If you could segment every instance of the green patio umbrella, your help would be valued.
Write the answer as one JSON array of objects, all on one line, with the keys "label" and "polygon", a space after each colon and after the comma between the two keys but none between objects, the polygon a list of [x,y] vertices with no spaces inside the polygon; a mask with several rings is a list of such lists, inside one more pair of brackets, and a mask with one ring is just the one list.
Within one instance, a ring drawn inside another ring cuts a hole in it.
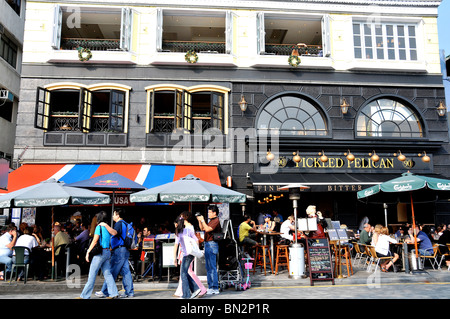
[{"label": "green patio umbrella", "polygon": [[217,185],[203,181],[190,174],[179,180],[171,182],[152,188],[131,194],[130,197],[130,202],[202,202],[225,203],[244,203],[246,200],[246,195]]},{"label": "green patio umbrella", "polygon": [[[91,205],[108,204],[111,198],[107,195],[81,188],[66,186],[64,182],[60,182],[54,179],[50,179],[40,183],[0,196],[0,208],[17,207],[39,207],[52,206],[52,228],[54,224],[54,215],[53,206],[71,205]],[[54,273],[55,258],[54,243],[54,238],[52,232],[52,278]]]},{"label": "green patio umbrella", "polygon": [[[432,202],[450,198],[450,180],[440,178],[417,175],[408,172],[402,174],[402,176],[365,189],[358,192],[357,195],[358,200],[367,203],[378,203],[382,204],[387,203],[410,203],[411,205],[413,226],[415,229],[414,202]],[[416,257],[418,253],[416,235],[414,232]]]}]

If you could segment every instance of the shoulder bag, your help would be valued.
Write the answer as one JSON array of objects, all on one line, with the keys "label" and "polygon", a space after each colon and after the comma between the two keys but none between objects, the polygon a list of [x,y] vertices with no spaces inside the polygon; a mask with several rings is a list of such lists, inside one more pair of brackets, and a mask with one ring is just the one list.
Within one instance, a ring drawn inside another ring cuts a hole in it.
[{"label": "shoulder bag", "polygon": [[202,250],[200,250],[198,245],[196,241],[192,237],[188,236],[184,236],[184,240],[186,251],[186,252],[188,255],[192,255],[195,257],[199,258],[203,257],[204,253]]},{"label": "shoulder bag", "polygon": [[102,253],[103,247],[101,246],[102,234],[102,228],[100,225],[100,235],[99,239],[96,244],[93,248],[89,253],[89,260],[92,261],[92,258],[96,255],[98,255]]}]

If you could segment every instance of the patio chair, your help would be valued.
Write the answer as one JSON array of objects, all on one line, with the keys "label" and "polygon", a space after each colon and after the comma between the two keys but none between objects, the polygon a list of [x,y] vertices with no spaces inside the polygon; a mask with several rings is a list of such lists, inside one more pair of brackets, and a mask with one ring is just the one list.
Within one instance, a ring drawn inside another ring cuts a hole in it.
[{"label": "patio chair", "polygon": [[432,265],[433,270],[437,270],[435,269],[435,265],[438,266],[437,256],[438,252],[438,248],[439,246],[438,244],[434,244],[433,247],[433,254],[429,256],[419,254],[419,258],[423,259],[422,260],[422,263],[425,267],[425,262],[426,260],[430,261],[431,267]]},{"label": "patio chair", "polygon": [[440,257],[440,259],[438,265],[438,269],[442,271],[441,266],[443,260],[447,258],[446,257],[450,256],[450,251],[447,245],[439,244],[438,245],[438,253]]},{"label": "patio chair", "polygon": [[364,246],[363,248],[361,243],[356,243],[354,246],[356,254],[355,255],[353,264],[354,263],[355,265],[357,260],[358,262],[358,266],[362,259],[363,259],[367,260],[368,256]]},{"label": "patio chair", "polygon": [[368,246],[370,251],[371,257],[371,264],[368,266],[371,267],[371,265],[375,263],[375,268],[374,272],[375,274],[377,270],[380,262],[382,260],[393,260],[394,256],[379,257],[376,252],[375,247],[371,246]]},{"label": "patio chair", "polygon": [[29,263],[30,265],[29,258],[27,262],[25,262],[25,251],[28,251],[28,255],[29,257],[31,252],[28,247],[16,246],[13,249],[15,253],[15,263],[12,264],[12,268],[11,271],[9,284],[11,284],[12,278],[15,269],[16,271],[15,278],[17,281],[18,273],[18,268],[22,267],[25,268],[24,280],[24,284],[26,284],[28,275]]}]

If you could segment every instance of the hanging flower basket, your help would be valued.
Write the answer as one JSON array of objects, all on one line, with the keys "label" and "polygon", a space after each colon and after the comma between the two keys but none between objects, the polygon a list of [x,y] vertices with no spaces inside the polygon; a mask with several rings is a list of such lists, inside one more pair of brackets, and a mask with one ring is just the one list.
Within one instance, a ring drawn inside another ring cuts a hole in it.
[{"label": "hanging flower basket", "polygon": [[89,48],[85,48],[79,47],[78,50],[78,57],[80,61],[87,61],[91,59],[92,57],[92,53],[90,49]]},{"label": "hanging flower basket", "polygon": [[297,55],[291,54],[288,59],[288,62],[291,66],[296,67],[301,63],[301,60],[299,56]]},{"label": "hanging flower basket", "polygon": [[185,55],[185,58],[186,62],[191,63],[196,63],[198,61],[198,57],[197,53],[193,50],[189,50]]}]

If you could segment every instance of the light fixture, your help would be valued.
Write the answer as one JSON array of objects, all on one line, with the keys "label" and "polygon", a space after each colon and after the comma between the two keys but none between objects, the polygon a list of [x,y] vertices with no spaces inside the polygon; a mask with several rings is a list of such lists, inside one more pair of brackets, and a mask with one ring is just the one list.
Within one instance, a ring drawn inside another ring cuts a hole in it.
[{"label": "light fixture", "polygon": [[398,157],[396,152],[395,154],[394,152],[394,155],[395,157],[396,155],[398,160],[402,162],[406,160],[406,156],[401,153],[401,151],[398,151],[399,154]]},{"label": "light fixture", "polygon": [[325,154],[323,150],[322,151],[321,153],[320,151],[318,155],[321,155],[320,160],[320,161],[325,162],[329,161],[328,160],[328,158]]},{"label": "light fixture", "polygon": [[447,112],[447,110],[445,106],[443,101],[442,100],[439,102],[439,106],[437,108],[437,112],[439,116],[444,117]]},{"label": "light fixture", "polygon": [[347,102],[344,96],[341,100],[341,104],[340,105],[342,114],[347,114],[348,110],[350,106]]},{"label": "light fixture", "polygon": [[351,162],[355,160],[355,156],[349,151],[351,150],[348,150],[348,153],[344,153],[345,157],[346,155],[347,160]]},{"label": "light fixture", "polygon": [[59,129],[64,130],[71,130],[72,128],[66,123]]},{"label": "light fixture", "polygon": [[266,158],[268,161],[272,161],[275,157],[276,156],[272,153],[271,152],[269,148],[269,151],[267,153]]},{"label": "light fixture", "polygon": [[293,155],[293,160],[296,164],[296,167],[298,167],[298,163],[301,161],[301,157],[298,155],[299,153],[298,151],[293,153],[294,157]]},{"label": "light fixture", "polygon": [[241,94],[241,99],[239,103],[240,108],[242,112],[245,112],[247,108],[248,104],[245,99],[243,94],[242,96]]},{"label": "light fixture", "polygon": [[374,162],[378,162],[380,158],[379,157],[374,150],[373,153],[369,153],[369,156],[371,156],[371,160]]},{"label": "light fixture", "polygon": [[430,162],[431,158],[427,155],[425,151],[422,153],[424,154],[420,153],[417,155],[420,157],[422,157],[422,161],[426,163]]}]

